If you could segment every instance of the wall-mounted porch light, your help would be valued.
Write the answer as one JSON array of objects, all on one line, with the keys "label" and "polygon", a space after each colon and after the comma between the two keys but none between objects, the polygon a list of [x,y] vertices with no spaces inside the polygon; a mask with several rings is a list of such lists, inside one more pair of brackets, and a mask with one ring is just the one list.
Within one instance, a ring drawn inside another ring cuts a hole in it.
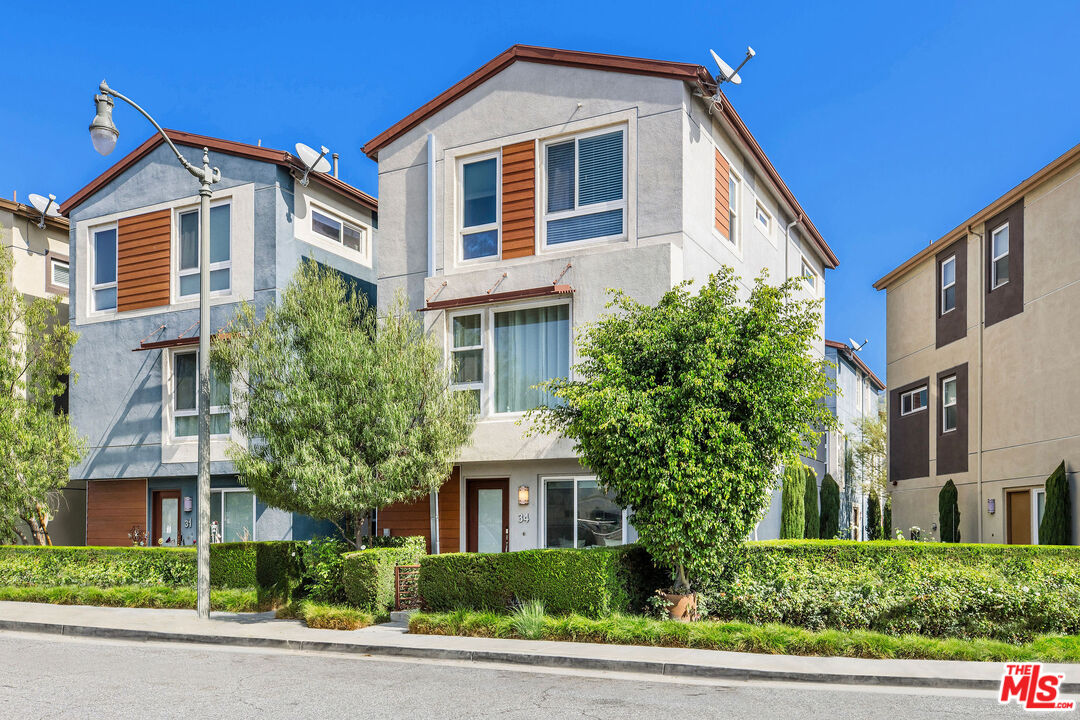
[{"label": "wall-mounted porch light", "polygon": [[518,489],[518,503],[523,506],[529,504],[530,488],[526,485],[521,485]]},{"label": "wall-mounted porch light", "polygon": [[990,515],[994,514],[996,510],[996,498],[989,498],[987,501],[987,510]]}]

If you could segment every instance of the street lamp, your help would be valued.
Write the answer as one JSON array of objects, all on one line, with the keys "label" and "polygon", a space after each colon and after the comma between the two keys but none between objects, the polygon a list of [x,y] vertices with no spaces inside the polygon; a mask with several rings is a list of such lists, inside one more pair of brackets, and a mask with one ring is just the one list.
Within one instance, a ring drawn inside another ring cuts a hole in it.
[{"label": "street lamp", "polygon": [[115,147],[119,133],[112,119],[113,97],[123,100],[133,107],[155,127],[175,154],[180,164],[200,182],[200,225],[199,248],[200,267],[199,316],[199,409],[198,436],[198,521],[197,544],[197,612],[200,619],[209,619],[210,605],[209,553],[210,549],[210,433],[209,428],[210,406],[209,372],[210,316],[209,293],[209,253],[211,184],[221,181],[219,168],[209,166],[208,148],[203,147],[203,160],[201,168],[189,163],[158,123],[136,103],[112,89],[103,80],[99,87],[100,94],[95,95],[96,114],[89,128],[94,149],[103,156],[110,154]]}]

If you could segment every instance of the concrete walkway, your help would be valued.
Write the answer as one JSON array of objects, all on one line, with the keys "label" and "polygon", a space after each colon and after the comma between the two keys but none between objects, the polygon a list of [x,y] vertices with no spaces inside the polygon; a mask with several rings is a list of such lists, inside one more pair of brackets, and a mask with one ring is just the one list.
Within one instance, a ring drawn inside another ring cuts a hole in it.
[{"label": "concrete walkway", "polygon": [[[913,660],[879,660],[786,656],[689,649],[407,634],[405,623],[392,623],[351,631],[309,629],[300,622],[274,619],[273,613],[240,614],[215,612],[209,621],[199,621],[194,611],[73,606],[0,601],[0,630],[120,639],[256,647],[419,658],[487,662],[720,679],[790,681],[841,684],[997,690],[1005,667],[998,663]],[[1080,693],[1080,665],[1045,665],[1043,673],[1064,673],[1063,693]]]}]

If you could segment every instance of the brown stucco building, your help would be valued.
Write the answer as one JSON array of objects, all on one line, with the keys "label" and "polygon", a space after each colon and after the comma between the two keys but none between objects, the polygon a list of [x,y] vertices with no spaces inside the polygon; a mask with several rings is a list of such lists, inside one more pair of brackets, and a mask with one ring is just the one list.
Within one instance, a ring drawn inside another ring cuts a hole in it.
[{"label": "brown stucco building", "polygon": [[927,532],[938,522],[937,495],[949,478],[958,486],[961,540],[995,543],[1037,544],[1045,480],[1063,459],[1071,484],[1073,507],[1073,544],[1078,541],[1076,471],[1080,458],[1080,374],[1072,345],[1080,333],[1080,144],[996,200],[875,283],[874,288],[887,291],[889,468],[895,528],[916,526]]}]

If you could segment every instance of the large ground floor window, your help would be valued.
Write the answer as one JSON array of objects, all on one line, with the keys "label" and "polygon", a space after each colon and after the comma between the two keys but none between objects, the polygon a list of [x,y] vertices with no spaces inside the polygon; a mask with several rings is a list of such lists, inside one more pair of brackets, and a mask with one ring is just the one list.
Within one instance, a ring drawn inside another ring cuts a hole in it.
[{"label": "large ground floor window", "polygon": [[565,548],[620,545],[626,543],[626,512],[614,502],[614,493],[601,491],[594,476],[578,476],[574,477],[552,477],[543,479],[545,545],[549,548]]},{"label": "large ground floor window", "polygon": [[255,525],[255,494],[243,489],[212,489],[211,494],[211,542],[232,542],[253,541],[257,539]]}]

